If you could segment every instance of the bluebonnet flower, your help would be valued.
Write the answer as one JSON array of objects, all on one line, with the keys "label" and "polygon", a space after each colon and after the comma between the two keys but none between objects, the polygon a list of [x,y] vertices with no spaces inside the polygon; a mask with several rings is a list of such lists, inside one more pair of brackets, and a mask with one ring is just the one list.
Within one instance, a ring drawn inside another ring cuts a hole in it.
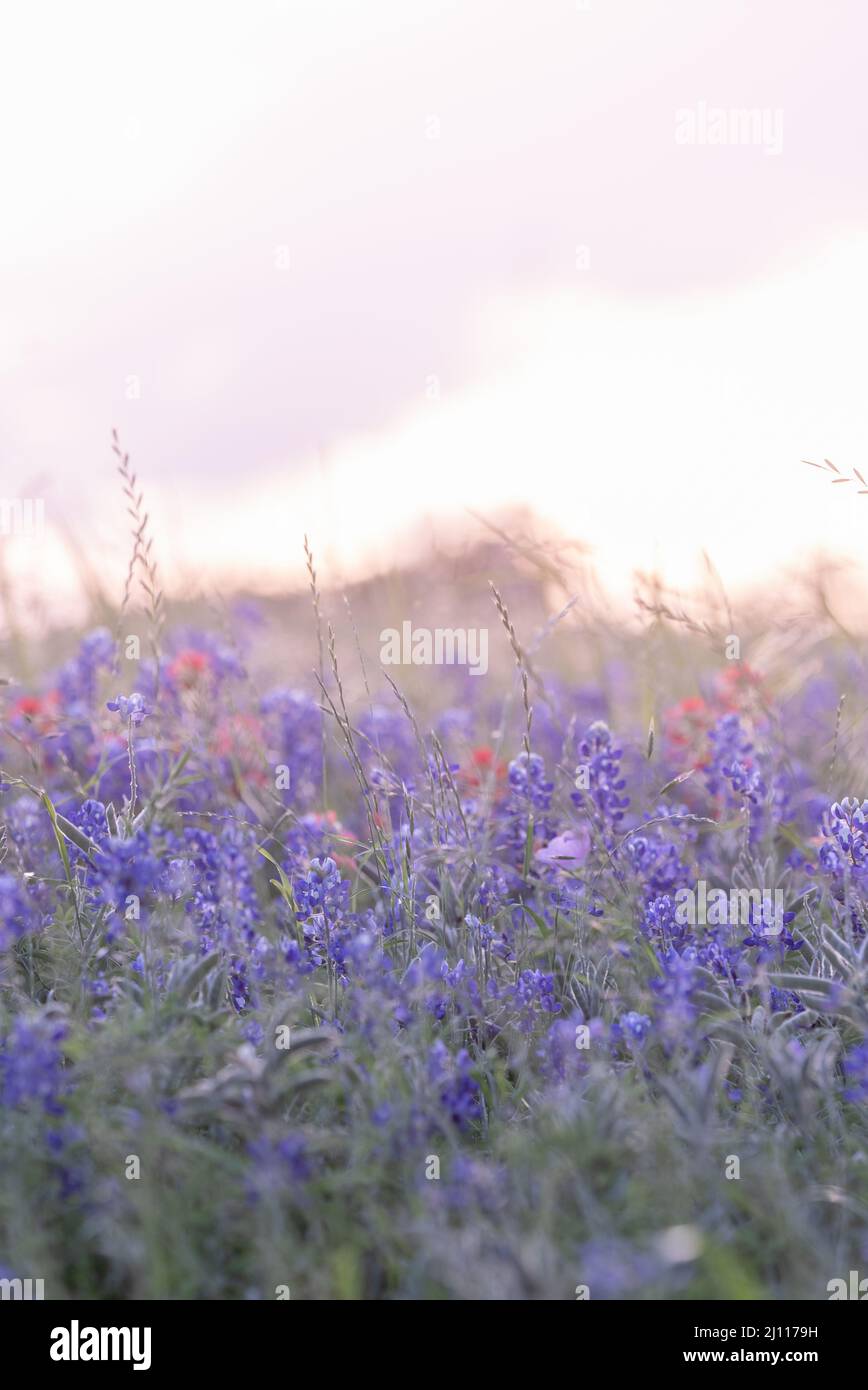
[{"label": "bluebonnet flower", "polygon": [[555,996],[554,976],[537,970],[523,970],[511,990],[513,998],[518,1009],[517,1018],[518,1025],[521,1030],[527,1032],[532,1030],[539,1014],[555,1014],[561,1011],[562,1006]]},{"label": "bluebonnet flower", "polygon": [[752,752],[752,745],[741,724],[739,716],[734,713],[727,713],[716,720],[708,734],[711,756],[705,770],[705,779],[709,791],[715,795],[725,790],[724,780],[725,776],[724,770],[744,761]]},{"label": "bluebonnet flower", "polygon": [[267,733],[268,757],[273,766],[284,764],[289,768],[289,787],[284,790],[283,796],[294,804],[304,807],[312,806],[319,791],[322,773],[321,715],[316,702],[306,693],[296,690],[276,690],[265,696],[260,705],[260,710]]},{"label": "bluebonnet flower", "polygon": [[251,1167],[247,1184],[247,1199],[254,1203],[269,1195],[278,1194],[288,1187],[294,1188],[310,1179],[313,1167],[307,1144],[302,1136],[290,1134],[276,1140],[268,1138],[259,1138],[248,1144],[248,1153],[251,1159]]},{"label": "bluebonnet flower", "polygon": [[71,812],[70,818],[86,836],[100,847],[108,839],[109,831],[106,808],[103,802],[93,799],[86,799],[81,805]]},{"label": "bluebonnet flower", "polygon": [[[100,856],[95,856],[89,879],[97,899],[122,917],[131,909],[131,920],[146,921],[147,904],[155,889],[161,873],[161,863],[153,851],[150,834],[140,827],[130,837],[106,836],[102,839]],[[115,921],[110,928],[110,939],[121,930],[120,923]]]},{"label": "bluebonnet flower", "polygon": [[773,985],[769,988],[769,1003],[773,1013],[788,1011],[795,1013],[803,1013],[804,1008],[796,991],[782,989]]},{"label": "bluebonnet flower", "polygon": [[634,873],[642,880],[647,890],[663,896],[686,884],[687,872],[675,845],[666,841],[659,826],[654,831],[631,836],[624,845],[622,852]]},{"label": "bluebonnet flower", "polygon": [[81,641],[76,655],[61,668],[57,677],[57,688],[61,696],[64,709],[68,716],[87,718],[96,698],[100,672],[109,670],[115,661],[117,645],[109,630],[102,627],[86,635]]},{"label": "bluebonnet flower", "polygon": [[767,786],[755,759],[753,745],[743,728],[738,714],[728,713],[718,719],[708,735],[711,751],[711,757],[705,771],[706,784],[712,795],[723,795],[727,803],[735,808],[746,800],[758,806],[767,796]]},{"label": "bluebonnet flower", "polygon": [[546,777],[544,761],[539,754],[523,752],[510,762],[508,769],[508,783],[516,801],[536,810],[549,810],[553,785]]},{"label": "bluebonnet flower", "polygon": [[697,987],[696,980],[697,959],[695,952],[686,951],[681,955],[674,947],[658,957],[662,974],[651,981],[651,989],[656,997],[656,1014],[661,1036],[669,1046],[690,1043],[692,1030],[698,1013],[692,996]]},{"label": "bluebonnet flower", "polygon": [[444,968],[448,969],[445,954],[438,948],[429,942],[404,973],[397,1017],[402,1024],[410,1024],[413,1020],[416,1008],[421,1007],[439,1019],[444,1018],[450,1001],[444,990]]},{"label": "bluebonnet flower", "polygon": [[473,1209],[493,1215],[508,1204],[507,1169],[502,1165],[484,1162],[459,1151],[455,1155],[447,1172],[440,1183],[436,1184],[436,1197],[452,1212],[464,1212]]},{"label": "bluebonnet flower", "polygon": [[498,864],[486,866],[481,873],[477,893],[480,908],[485,915],[493,917],[506,901],[509,896],[509,877],[504,867]]},{"label": "bluebonnet flower", "polygon": [[218,837],[206,831],[189,829],[185,831],[184,846],[188,866],[177,870],[193,890],[184,907],[198,929],[200,951],[204,956],[217,949],[224,952],[229,970],[230,996],[236,1009],[242,1010],[255,1002],[254,981],[262,975],[263,967],[258,929],[259,905],[250,861],[251,837],[242,827],[230,821]]},{"label": "bluebonnet flower", "polygon": [[495,938],[494,928],[489,924],[483,923],[476,915],[469,913],[465,917],[465,923],[470,930],[472,939],[476,941],[480,947],[484,949],[491,946]]},{"label": "bluebonnet flower", "polygon": [[840,803],[833,803],[829,809],[828,826],[828,836],[837,848],[844,862],[858,869],[864,867],[868,861],[868,831],[865,824],[868,819],[868,799],[859,803],[856,798],[844,797]]},{"label": "bluebonnet flower", "polygon": [[588,1242],[580,1251],[575,1265],[582,1283],[589,1288],[592,1297],[607,1299],[621,1299],[648,1284],[660,1274],[661,1261],[653,1253],[642,1250],[627,1240],[616,1237],[604,1237]]},{"label": "bluebonnet flower", "polygon": [[107,707],[110,711],[119,713],[123,721],[138,727],[148,715],[144,697],[139,693],[134,693],[130,696],[118,695],[112,700],[107,702]]},{"label": "bluebonnet flower", "polygon": [[[413,732],[401,711],[376,704],[359,717],[358,726],[363,739],[364,759],[372,770],[377,769],[389,784],[394,783],[394,774],[399,779],[410,777],[414,772],[418,751]],[[319,730],[319,717],[317,713],[317,727]]]},{"label": "bluebonnet flower", "polygon": [[0,873],[0,951],[4,950],[34,926],[33,907],[21,882],[13,875]]},{"label": "bluebonnet flower", "polygon": [[643,933],[656,945],[666,949],[673,945],[680,945],[693,935],[691,928],[679,917],[675,900],[667,893],[653,898],[645,905],[641,927]]},{"label": "bluebonnet flower", "polygon": [[596,720],[589,725],[577,748],[577,759],[587,784],[572,794],[572,801],[582,807],[589,797],[596,810],[599,820],[607,832],[607,843],[611,843],[611,832],[620,826],[629,805],[629,797],[622,794],[627,783],[621,773],[622,748],[617,745],[607,724],[601,720]]},{"label": "bluebonnet flower", "polygon": [[757,960],[767,960],[778,954],[783,955],[788,952],[800,950],[805,943],[794,936],[788,928],[796,915],[794,911],[779,912],[771,902],[763,901],[758,907],[751,901],[749,909],[749,934],[744,938],[743,945],[761,948]]},{"label": "bluebonnet flower", "polygon": [[553,783],[547,778],[544,761],[540,755],[524,751],[509,763],[507,777],[508,795],[502,805],[496,808],[496,814],[501,817],[504,833],[498,847],[513,865],[521,865],[525,857],[529,823],[533,823],[534,840],[549,841],[553,836],[554,828],[547,814],[551,805]]},{"label": "bluebonnet flower", "polygon": [[301,918],[319,912],[327,912],[333,915],[343,907],[346,899],[346,885],[342,884],[341,875],[334,860],[328,857],[322,859],[316,858],[311,861],[307,874],[297,880],[293,887]]},{"label": "bluebonnet flower", "polygon": [[751,768],[746,763],[736,762],[721,768],[723,775],[735,791],[755,805],[759,805],[767,794],[767,788],[758,768]]},{"label": "bluebonnet flower", "polygon": [[611,1032],[614,1041],[622,1041],[640,1046],[644,1043],[651,1029],[651,1019],[646,1015],[631,1010],[621,1016],[612,1026]]},{"label": "bluebonnet flower", "polygon": [[454,1125],[459,1129],[464,1129],[481,1114],[480,1092],[478,1084],[471,1074],[471,1059],[466,1049],[462,1049],[453,1057],[442,1040],[437,1040],[428,1053],[428,1079],[436,1085],[439,1102]]},{"label": "bluebonnet flower", "polygon": [[318,965],[328,960],[335,965],[339,978],[346,982],[347,945],[345,916],[349,902],[349,884],[343,881],[335,861],[329,857],[312,859],[306,874],[294,879],[293,888],[298,906],[298,917],[309,952],[311,961]]},{"label": "bluebonnet flower", "polygon": [[64,1073],[64,1057],[61,1045],[68,1032],[63,1021],[46,1015],[18,1016],[0,1049],[0,1104],[12,1107],[37,1103],[46,1114],[57,1117],[65,1113],[63,1099],[68,1089]]},{"label": "bluebonnet flower", "polygon": [[[542,1075],[547,1081],[562,1082],[570,1079],[586,1070],[594,1045],[604,1039],[607,1029],[601,1018],[590,1019],[586,1024],[583,1014],[579,1011],[573,1013],[570,1018],[558,1018],[552,1023],[536,1049]],[[587,1029],[587,1047],[579,1037],[579,1028]]]},{"label": "bluebonnet flower", "polygon": [[854,1102],[868,1102],[868,1038],[850,1050],[846,1055],[843,1061],[843,1069],[848,1082],[844,1091],[845,1098]]}]

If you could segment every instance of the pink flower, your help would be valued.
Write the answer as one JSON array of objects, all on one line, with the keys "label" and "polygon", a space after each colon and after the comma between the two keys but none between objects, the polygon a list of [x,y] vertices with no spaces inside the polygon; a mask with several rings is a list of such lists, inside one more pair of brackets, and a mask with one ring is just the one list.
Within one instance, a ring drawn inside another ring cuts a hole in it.
[{"label": "pink flower", "polygon": [[567,831],[558,836],[542,849],[538,850],[535,857],[541,862],[566,869],[578,868],[586,859],[590,851],[590,836],[586,827],[582,826],[576,831]]}]

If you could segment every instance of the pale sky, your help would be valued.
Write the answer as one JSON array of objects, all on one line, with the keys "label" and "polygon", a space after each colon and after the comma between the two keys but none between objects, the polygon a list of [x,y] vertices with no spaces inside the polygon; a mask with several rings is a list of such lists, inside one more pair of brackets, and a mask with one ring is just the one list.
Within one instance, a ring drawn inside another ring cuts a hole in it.
[{"label": "pale sky", "polygon": [[[868,528],[868,501],[827,484],[798,460],[830,456],[843,470],[868,466],[864,336],[868,301],[868,107],[864,94],[865,8],[858,0],[703,0],[536,0],[395,0],[223,3],[34,2],[5,14],[0,65],[2,213],[0,228],[0,498],[45,498],[44,536],[0,540],[20,593],[41,592],[61,614],[75,588],[59,527],[69,525],[109,581],[120,583],[126,562],[125,521],[107,441],[116,424],[145,486],[168,583],[275,584],[297,578],[306,529],[335,577],[416,547],[420,516],[449,536],[467,512],[517,504],[593,545],[606,583],[626,594],[633,566],[657,564],[674,583],[690,583],[704,547],[728,583],[773,582],[816,550],[861,557]],[[687,112],[696,142],[680,143]]]}]

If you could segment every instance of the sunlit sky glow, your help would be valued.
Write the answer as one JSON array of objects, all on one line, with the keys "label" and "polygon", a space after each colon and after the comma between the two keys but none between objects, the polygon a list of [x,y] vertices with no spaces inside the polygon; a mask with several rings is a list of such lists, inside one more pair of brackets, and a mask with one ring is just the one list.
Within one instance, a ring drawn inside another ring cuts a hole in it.
[{"label": "sunlit sky glow", "polygon": [[[415,552],[427,526],[448,537],[475,511],[518,505],[590,544],[613,593],[629,594],[631,570],[655,565],[675,584],[690,584],[706,548],[728,584],[777,583],[819,549],[860,561],[868,528],[868,499],[829,485],[798,461],[829,456],[845,470],[868,465],[863,343],[868,301],[868,107],[862,98],[865,14],[857,0],[673,3],[490,0],[213,4],[57,3],[23,5],[5,17],[0,76],[4,201],[0,245],[0,497],[45,497],[47,528],[41,541],[1,539],[7,572],[64,616],[78,585],[60,526],[70,527],[108,583],[120,586],[127,558],[123,511],[107,441],[116,424],[145,486],[169,586],[279,586],[299,578],[302,533],[309,531],[333,579]],[[699,107],[780,112],[783,146],[677,144],[676,112]]]}]

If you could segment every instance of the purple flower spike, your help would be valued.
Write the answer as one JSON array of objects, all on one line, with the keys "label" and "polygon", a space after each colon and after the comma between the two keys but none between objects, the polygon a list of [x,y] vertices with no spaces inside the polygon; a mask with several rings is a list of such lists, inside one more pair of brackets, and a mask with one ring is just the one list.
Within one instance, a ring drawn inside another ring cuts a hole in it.
[{"label": "purple flower spike", "polygon": [[110,711],[118,712],[123,720],[136,726],[140,725],[148,714],[145,705],[144,697],[138,693],[134,693],[129,696],[118,695],[114,700],[107,702],[107,707]]}]

